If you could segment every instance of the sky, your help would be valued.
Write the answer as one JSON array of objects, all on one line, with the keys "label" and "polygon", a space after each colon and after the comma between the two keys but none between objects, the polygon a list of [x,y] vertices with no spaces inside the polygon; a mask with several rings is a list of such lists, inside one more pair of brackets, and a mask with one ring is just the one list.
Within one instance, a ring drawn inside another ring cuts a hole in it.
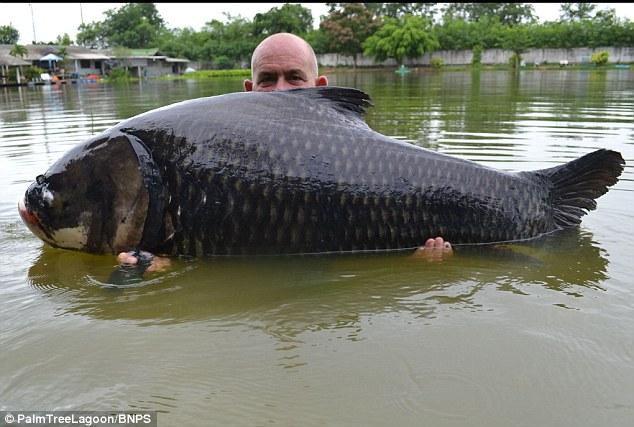
[{"label": "sky", "polygon": [[[35,26],[35,39],[39,42],[55,41],[58,35],[67,34],[75,41],[78,26],[83,22],[87,23],[104,20],[106,10],[120,8],[124,3],[3,3],[0,7],[0,26],[10,24],[20,32],[19,44],[30,44],[33,40],[33,22]],[[280,7],[284,3],[155,3],[157,9],[169,28],[178,28],[191,27],[199,31],[205,23],[213,19],[224,20],[223,12],[228,12],[232,15],[240,15],[251,20],[258,13],[266,12],[273,7]],[[533,3],[535,12],[541,22],[557,20],[559,14],[559,3]],[[615,8],[618,17],[634,20],[634,3],[598,3],[598,9]],[[312,11],[314,26],[318,27],[320,15],[327,15],[328,9],[325,3],[300,3]],[[32,21],[31,8],[33,13]]]}]

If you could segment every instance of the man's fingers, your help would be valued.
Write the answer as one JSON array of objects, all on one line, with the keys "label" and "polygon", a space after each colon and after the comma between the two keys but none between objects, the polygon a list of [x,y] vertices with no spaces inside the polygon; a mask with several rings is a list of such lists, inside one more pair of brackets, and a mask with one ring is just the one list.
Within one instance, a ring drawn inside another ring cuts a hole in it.
[{"label": "man's fingers", "polygon": [[117,257],[117,259],[119,263],[136,265],[138,262],[138,258],[132,255],[128,252],[121,252]]},{"label": "man's fingers", "polygon": [[170,258],[154,256],[152,254],[141,251],[139,253],[142,259],[134,254],[138,252],[122,252],[117,255],[117,260],[120,264],[133,265],[138,265],[140,262],[142,267],[147,267],[142,271],[153,272],[159,272],[164,271],[171,266]]},{"label": "man's fingers", "polygon": [[154,257],[151,264],[150,265],[147,269],[146,271],[151,272],[161,272],[166,270],[171,266],[171,262],[169,258],[159,257]]},{"label": "man's fingers", "polygon": [[441,237],[434,238],[430,238],[426,240],[424,246],[421,246],[415,250],[413,256],[417,258],[423,258],[429,261],[442,261],[444,257],[447,257],[453,255],[453,250],[450,242],[446,241]]}]

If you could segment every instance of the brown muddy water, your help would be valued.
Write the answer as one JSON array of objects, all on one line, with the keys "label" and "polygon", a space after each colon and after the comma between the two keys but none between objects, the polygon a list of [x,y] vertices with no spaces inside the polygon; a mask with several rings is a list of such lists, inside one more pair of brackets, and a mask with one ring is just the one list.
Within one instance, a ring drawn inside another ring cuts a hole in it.
[{"label": "brown muddy water", "polygon": [[120,86],[100,84],[0,89],[0,410],[157,410],[159,426],[258,425],[311,426],[631,426],[634,422],[634,168],[634,73],[629,70],[588,71],[524,70],[518,75],[505,71],[453,72],[415,71],[402,77],[392,72],[338,72],[330,76],[332,85],[357,87],[371,94],[374,104],[366,119],[376,131],[422,146],[512,172],[554,166],[602,147],[620,151],[627,162],[621,179],[577,228],[528,243],[458,250],[454,257],[439,263],[418,261],[400,253],[321,256],[176,260],[172,271],[146,276],[143,282],[119,289],[105,284],[116,263],[113,256],[96,256],[49,248],[27,230],[18,216],[17,201],[34,178],[74,145],[128,117],[177,101],[241,90],[240,78],[203,81],[150,81]]}]

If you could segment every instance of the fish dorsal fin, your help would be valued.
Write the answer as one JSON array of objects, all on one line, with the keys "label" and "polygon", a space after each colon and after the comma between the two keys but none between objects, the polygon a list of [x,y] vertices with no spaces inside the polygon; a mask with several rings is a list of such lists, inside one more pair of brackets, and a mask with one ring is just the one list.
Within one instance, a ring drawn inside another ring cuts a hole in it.
[{"label": "fish dorsal fin", "polygon": [[305,88],[288,90],[287,93],[294,93],[295,95],[308,97],[326,103],[331,107],[348,116],[358,119],[362,119],[363,114],[367,112],[368,107],[373,106],[369,95],[362,91],[352,88],[329,86],[318,86],[320,87]]}]

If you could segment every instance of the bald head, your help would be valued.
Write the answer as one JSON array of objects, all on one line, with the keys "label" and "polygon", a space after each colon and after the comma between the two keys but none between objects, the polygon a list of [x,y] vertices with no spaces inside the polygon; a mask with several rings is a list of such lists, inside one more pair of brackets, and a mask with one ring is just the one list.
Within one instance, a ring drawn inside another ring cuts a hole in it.
[{"label": "bald head", "polygon": [[311,46],[304,39],[289,33],[279,33],[270,36],[261,42],[253,52],[251,64],[252,72],[252,80],[244,80],[245,91],[263,91],[284,90],[302,87],[327,86],[327,77],[318,75],[318,68],[315,54]]}]

